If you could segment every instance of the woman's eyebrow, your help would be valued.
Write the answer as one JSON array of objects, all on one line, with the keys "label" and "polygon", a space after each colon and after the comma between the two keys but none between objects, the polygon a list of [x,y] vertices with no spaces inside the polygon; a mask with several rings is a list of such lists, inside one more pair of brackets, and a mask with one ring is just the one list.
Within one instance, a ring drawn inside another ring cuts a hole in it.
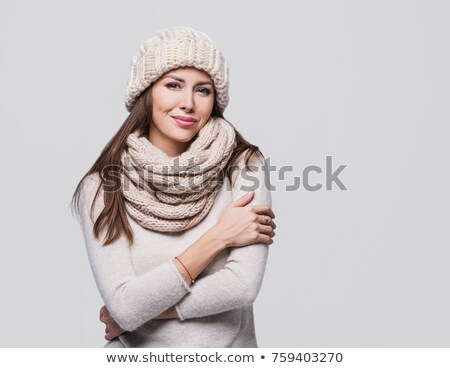
[{"label": "woman's eyebrow", "polygon": [[[164,77],[167,78],[171,77],[170,78],[174,79],[183,83],[185,82],[185,80],[176,76],[172,75],[168,75]],[[195,86],[209,84],[212,86],[212,83],[209,81],[202,81],[197,83],[196,82]]]}]

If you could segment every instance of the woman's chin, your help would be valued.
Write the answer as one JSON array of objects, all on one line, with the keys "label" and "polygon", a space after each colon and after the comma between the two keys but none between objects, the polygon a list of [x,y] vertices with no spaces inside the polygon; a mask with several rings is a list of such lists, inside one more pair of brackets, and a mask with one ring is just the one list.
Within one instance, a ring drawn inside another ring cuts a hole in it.
[{"label": "woman's chin", "polygon": [[196,136],[191,133],[192,134],[174,134],[172,137],[173,140],[178,142],[181,143],[187,143],[191,141],[191,140]]}]

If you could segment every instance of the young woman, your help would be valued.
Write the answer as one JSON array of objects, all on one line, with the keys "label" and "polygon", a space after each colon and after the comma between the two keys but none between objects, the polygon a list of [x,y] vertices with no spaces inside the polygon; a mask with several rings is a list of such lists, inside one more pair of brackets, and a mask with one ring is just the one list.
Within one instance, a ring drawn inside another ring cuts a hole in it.
[{"label": "young woman", "polygon": [[100,309],[101,320],[106,326],[107,347],[257,347],[253,311],[253,304],[262,284],[268,253],[268,247],[273,241],[275,225],[264,157],[257,147],[248,143],[222,115],[228,103],[228,66],[222,55],[208,36],[189,27],[174,27],[162,30],[143,43],[132,61],[125,103],[130,114],[90,169],[79,182],[72,199],[80,221],[93,274],[105,305]]}]

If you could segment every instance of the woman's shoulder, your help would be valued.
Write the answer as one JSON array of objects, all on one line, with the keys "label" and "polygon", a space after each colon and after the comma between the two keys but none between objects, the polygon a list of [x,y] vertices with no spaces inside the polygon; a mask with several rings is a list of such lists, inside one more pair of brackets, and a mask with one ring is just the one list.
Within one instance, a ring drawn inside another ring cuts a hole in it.
[{"label": "woman's shoulder", "polygon": [[254,173],[263,172],[266,168],[266,159],[263,154],[259,151],[257,151],[250,156],[247,161],[248,151],[249,150],[245,150],[237,159],[234,160],[229,169],[232,173],[233,177],[239,174],[241,175],[245,172],[246,173]]},{"label": "woman's shoulder", "polygon": [[[92,208],[94,198],[101,182],[100,177],[98,173],[93,173],[83,177],[80,182],[77,188],[77,194],[75,198],[75,212],[80,220],[83,221],[90,217],[90,212]],[[102,201],[99,199],[103,196],[99,194],[97,197],[95,202],[97,207],[102,208]]]},{"label": "woman's shoulder", "polygon": [[259,169],[264,168],[266,159],[262,153],[260,152],[262,151],[257,151],[250,155],[249,159],[247,161],[247,157],[249,154],[249,150],[248,149],[244,151],[236,158],[232,164],[235,168],[239,168],[241,170],[245,168],[246,170],[251,169],[250,170],[258,168]]},{"label": "woman's shoulder", "polygon": [[80,189],[82,196],[83,199],[88,200],[92,200],[93,197],[97,191],[101,183],[101,180],[100,175],[98,172],[94,172],[84,177],[81,182]]},{"label": "woman's shoulder", "polygon": [[266,165],[266,159],[260,151],[255,152],[248,160],[246,159],[247,151],[244,151],[235,162],[230,166],[233,191],[238,191],[244,189],[254,191],[264,191],[269,178]]},{"label": "woman's shoulder", "polygon": [[83,180],[87,182],[93,182],[97,184],[99,184],[101,181],[100,174],[97,172],[93,172],[86,176]]}]

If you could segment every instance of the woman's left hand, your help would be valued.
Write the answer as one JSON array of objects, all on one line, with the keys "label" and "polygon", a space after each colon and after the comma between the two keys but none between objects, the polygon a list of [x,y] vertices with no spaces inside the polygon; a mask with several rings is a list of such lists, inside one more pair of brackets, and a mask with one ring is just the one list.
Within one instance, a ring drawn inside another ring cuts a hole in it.
[{"label": "woman's left hand", "polygon": [[121,328],[120,327],[114,320],[111,316],[106,306],[103,306],[100,310],[100,321],[104,323],[106,327],[105,328],[105,339],[110,341],[122,334],[126,331]]}]

